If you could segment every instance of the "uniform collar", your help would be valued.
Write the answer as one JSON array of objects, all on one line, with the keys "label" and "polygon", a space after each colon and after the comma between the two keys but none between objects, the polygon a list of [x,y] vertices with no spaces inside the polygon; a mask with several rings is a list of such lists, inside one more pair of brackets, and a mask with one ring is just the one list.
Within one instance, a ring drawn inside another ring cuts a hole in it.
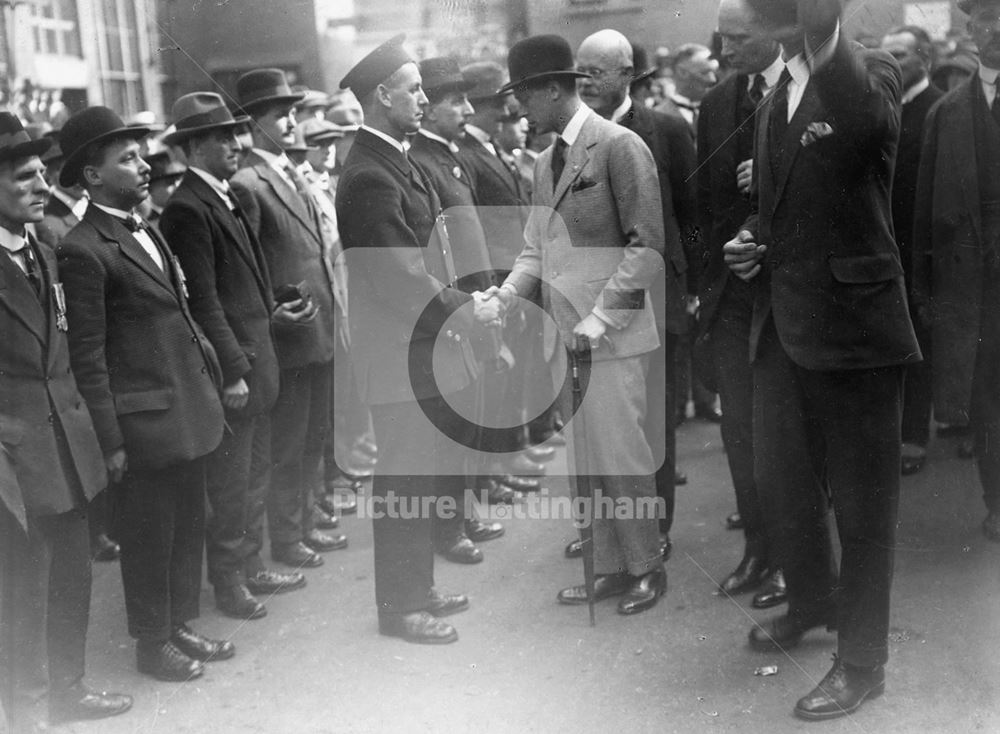
[{"label": "uniform collar", "polygon": [[421,128],[418,132],[418,134],[445,146],[453,153],[459,153],[459,148],[453,141],[449,141],[440,136],[425,129]]},{"label": "uniform collar", "polygon": [[405,156],[406,154],[406,149],[402,142],[395,139],[381,131],[366,125],[362,125],[361,129],[365,130],[386,142]]}]

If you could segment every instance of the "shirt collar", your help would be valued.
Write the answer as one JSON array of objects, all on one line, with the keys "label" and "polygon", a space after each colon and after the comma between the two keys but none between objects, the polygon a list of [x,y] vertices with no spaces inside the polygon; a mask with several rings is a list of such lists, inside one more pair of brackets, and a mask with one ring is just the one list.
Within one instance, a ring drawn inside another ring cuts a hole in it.
[{"label": "shirt collar", "polygon": [[406,150],[402,142],[395,139],[381,131],[366,125],[362,125],[361,129],[365,130],[388,143],[402,154],[406,156]]},{"label": "shirt collar", "polygon": [[188,170],[191,171],[200,178],[219,196],[228,207],[232,204],[229,198],[230,187],[228,181],[221,180],[209,173],[203,169],[193,166],[189,166]]},{"label": "shirt collar", "polygon": [[929,78],[925,76],[922,80],[916,83],[904,92],[901,98],[901,103],[906,104],[912,101],[930,86],[930,82]]},{"label": "shirt collar", "polygon": [[[782,59],[780,53],[766,69],[758,73],[764,78],[764,83],[767,90],[772,89],[778,82],[782,71],[785,67],[785,63]],[[748,90],[752,88],[755,75],[751,74],[748,79]]]},{"label": "shirt collar", "polygon": [[69,208],[74,215],[79,219],[81,218],[86,209],[88,198],[86,195],[78,199],[71,196],[63,190],[58,187],[51,188],[51,196],[60,201]]},{"label": "shirt collar", "polygon": [[610,120],[618,124],[628,113],[632,106],[632,100],[630,96],[626,95],[622,103],[614,111],[611,116]]},{"label": "shirt collar", "polygon": [[418,134],[422,135],[445,146],[453,153],[457,153],[459,149],[456,143],[447,140],[442,137],[423,128],[418,131]]},{"label": "shirt collar", "polygon": [[253,152],[260,156],[268,165],[280,173],[285,174],[290,162],[286,154],[275,154],[269,151],[254,147]]},{"label": "shirt collar", "polygon": [[984,84],[995,85],[997,80],[998,74],[1000,74],[1000,70],[990,68],[980,64],[979,71],[979,77]]},{"label": "shirt collar", "polygon": [[478,127],[467,123],[465,127],[466,133],[470,135],[484,145],[484,146],[490,143],[490,136],[485,131]]},{"label": "shirt collar", "polygon": [[572,146],[575,142],[581,130],[584,123],[593,112],[587,105],[580,103],[580,106],[568,122],[559,137],[563,139],[568,146]]},{"label": "shirt collar", "polygon": [[112,216],[121,220],[138,220],[137,215],[133,212],[112,208],[92,201],[91,205],[100,209]]},{"label": "shirt collar", "polygon": [[798,54],[783,64],[788,70],[793,82],[801,86],[805,86],[808,82],[810,78],[810,69],[803,54]]},{"label": "shirt collar", "polygon": [[670,94],[670,98],[681,107],[692,110],[698,109],[700,103],[691,100],[683,95],[674,92]]},{"label": "shirt collar", "polygon": [[0,225],[0,247],[2,247],[10,252],[15,252],[21,249],[25,244],[26,241],[24,233],[20,234],[14,233],[5,228]]}]

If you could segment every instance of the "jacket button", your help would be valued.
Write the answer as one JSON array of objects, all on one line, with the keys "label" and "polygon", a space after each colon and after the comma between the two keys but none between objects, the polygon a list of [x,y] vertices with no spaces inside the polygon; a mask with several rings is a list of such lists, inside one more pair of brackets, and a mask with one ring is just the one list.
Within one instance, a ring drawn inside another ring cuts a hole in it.
[{"label": "jacket button", "polygon": [[50,413],[47,418],[49,424],[54,424],[54,415]]},{"label": "jacket button", "polygon": [[446,337],[449,338],[453,338],[454,334],[454,333],[451,329],[447,329],[449,330],[446,330]]},{"label": "jacket button", "polygon": [[456,334],[453,335],[453,338],[455,342],[460,342],[461,340],[461,335],[456,333]]},{"label": "jacket button", "polygon": [[198,343],[199,339],[198,339],[197,335],[193,335],[191,340],[192,340],[193,343]]},{"label": "jacket button", "polygon": [[202,366],[200,370],[203,374],[207,373],[207,368],[204,366]]}]

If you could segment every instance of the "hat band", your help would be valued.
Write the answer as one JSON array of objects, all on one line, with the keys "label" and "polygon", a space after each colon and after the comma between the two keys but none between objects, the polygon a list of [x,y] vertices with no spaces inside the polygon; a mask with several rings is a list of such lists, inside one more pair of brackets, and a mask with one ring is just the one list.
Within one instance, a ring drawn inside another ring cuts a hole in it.
[{"label": "hat band", "polygon": [[12,133],[6,133],[0,134],[0,152],[6,149],[13,148],[31,142],[31,138],[26,131],[20,130]]},{"label": "hat band", "polygon": [[272,99],[284,97],[293,97],[298,96],[286,85],[279,86],[248,91],[246,99],[240,100],[240,104],[243,106],[251,105],[259,101],[269,101]]},{"label": "hat band", "polygon": [[227,107],[217,107],[207,112],[191,115],[179,121],[176,125],[176,129],[179,131],[195,128],[199,128],[236,122]]}]

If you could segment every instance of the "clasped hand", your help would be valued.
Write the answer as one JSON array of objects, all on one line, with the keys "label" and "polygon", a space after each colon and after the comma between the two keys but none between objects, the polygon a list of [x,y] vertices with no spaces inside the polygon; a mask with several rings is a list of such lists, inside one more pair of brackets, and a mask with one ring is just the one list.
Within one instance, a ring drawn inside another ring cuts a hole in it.
[{"label": "clasped hand", "polygon": [[745,281],[749,281],[759,273],[761,268],[761,262],[766,251],[766,246],[757,244],[753,234],[747,230],[741,230],[735,238],[725,243],[723,249],[725,263],[736,276]]},{"label": "clasped hand", "polygon": [[472,293],[474,306],[474,316],[477,322],[489,327],[499,327],[502,323],[502,317],[507,308],[499,296],[499,290],[493,285],[486,292],[476,291]]}]

